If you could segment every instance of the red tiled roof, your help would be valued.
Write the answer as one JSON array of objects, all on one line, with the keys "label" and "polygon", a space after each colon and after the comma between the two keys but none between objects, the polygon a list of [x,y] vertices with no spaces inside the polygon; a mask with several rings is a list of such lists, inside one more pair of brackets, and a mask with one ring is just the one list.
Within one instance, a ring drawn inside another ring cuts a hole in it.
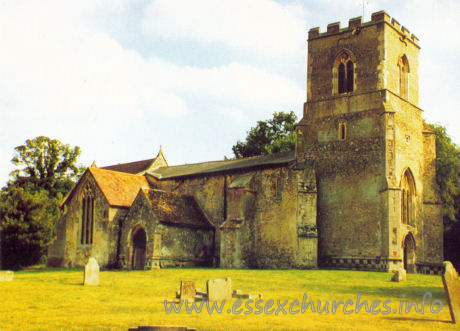
[{"label": "red tiled roof", "polygon": [[150,159],[132,162],[128,163],[124,163],[113,165],[102,167],[100,169],[110,170],[115,171],[133,174],[137,174],[148,169],[152,163],[155,159],[155,158],[151,159]]},{"label": "red tiled roof", "polygon": [[150,188],[148,181],[144,176],[135,175],[98,168],[88,168],[88,171],[91,173],[102,192],[111,206],[124,207],[130,207],[132,204],[140,189],[146,189]]},{"label": "red tiled roof", "polygon": [[210,229],[214,228],[205,215],[197,203],[193,196],[175,194],[175,193],[151,189],[144,189],[142,190],[150,204],[150,206],[160,222],[166,224],[198,228],[205,228]]}]

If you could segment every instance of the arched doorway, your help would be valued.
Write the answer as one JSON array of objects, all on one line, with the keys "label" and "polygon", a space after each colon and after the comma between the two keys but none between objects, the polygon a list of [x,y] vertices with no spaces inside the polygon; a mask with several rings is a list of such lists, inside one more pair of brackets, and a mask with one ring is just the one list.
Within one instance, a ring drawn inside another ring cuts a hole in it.
[{"label": "arched doorway", "polygon": [[134,233],[133,238],[133,252],[132,265],[132,269],[137,270],[144,270],[145,264],[146,237],[146,234],[143,228],[140,228]]},{"label": "arched doorway", "polygon": [[415,241],[413,236],[410,232],[405,238],[404,240],[403,247],[403,254],[404,254],[403,258],[404,268],[408,273],[415,273],[416,271],[416,266]]}]

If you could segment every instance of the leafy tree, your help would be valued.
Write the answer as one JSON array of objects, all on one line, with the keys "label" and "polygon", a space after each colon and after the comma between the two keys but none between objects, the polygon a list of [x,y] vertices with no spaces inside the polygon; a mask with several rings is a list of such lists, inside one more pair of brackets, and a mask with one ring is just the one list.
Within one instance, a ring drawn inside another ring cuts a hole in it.
[{"label": "leafy tree", "polygon": [[55,224],[59,214],[59,200],[50,196],[48,192],[44,189],[36,189],[33,185],[29,184],[24,187],[18,186],[11,180],[7,186],[0,192],[0,221],[2,253],[2,267],[7,268],[17,268],[38,263],[40,259],[46,252],[47,245],[53,237]]},{"label": "leafy tree", "polygon": [[76,165],[77,159],[81,152],[78,146],[72,148],[68,145],[65,145],[57,139],[52,139],[44,136],[40,136],[30,140],[26,140],[25,144],[15,148],[15,154],[11,162],[20,168],[15,170],[10,174],[16,183],[33,183],[35,187],[47,189],[52,197],[57,197],[58,193],[65,194],[73,187],[73,182],[81,173],[81,169]]},{"label": "leafy tree", "polygon": [[80,151],[78,146],[72,148],[68,145],[64,145],[58,140],[42,136],[30,140],[26,140],[25,144],[15,148],[15,154],[12,161],[18,168],[10,174],[12,178],[0,193],[0,228],[2,251],[2,261],[3,267],[16,268],[39,262],[46,252],[47,246],[53,237],[56,223],[59,213],[59,203],[63,196],[69,192],[82,172],[82,168],[76,164]]},{"label": "leafy tree", "polygon": [[252,128],[247,133],[246,142],[238,141],[232,148],[235,155],[238,158],[270,154],[287,151],[294,150],[296,139],[295,126],[297,122],[297,117],[293,111],[288,113],[282,112],[276,112],[273,114],[273,118],[266,121],[258,121],[256,126]]},{"label": "leafy tree", "polygon": [[444,237],[444,250],[445,260],[450,260],[455,264],[457,268],[460,267],[460,172],[460,149],[451,139],[447,134],[445,128],[439,125],[435,125],[429,124],[430,128],[436,133],[436,148],[437,156],[436,161],[437,183],[439,187],[440,194],[443,205]]}]

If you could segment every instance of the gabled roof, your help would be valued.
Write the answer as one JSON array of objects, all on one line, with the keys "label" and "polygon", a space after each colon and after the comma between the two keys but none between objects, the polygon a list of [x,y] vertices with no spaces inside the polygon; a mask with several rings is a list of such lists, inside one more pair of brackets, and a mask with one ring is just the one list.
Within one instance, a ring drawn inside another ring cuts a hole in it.
[{"label": "gabled roof", "polygon": [[119,172],[104,169],[92,168],[88,168],[88,170],[94,178],[97,184],[111,206],[124,207],[130,207],[140,189],[151,188],[145,176],[135,175]]},{"label": "gabled roof", "polygon": [[165,224],[169,224],[188,227],[197,228],[213,229],[214,227],[209,221],[206,216],[197,203],[193,196],[185,195],[180,195],[170,192],[152,189],[141,189],[147,199],[153,211],[158,218],[159,222]]},{"label": "gabled roof", "polygon": [[168,165],[163,153],[161,146],[160,145],[160,150],[156,157],[154,158],[138,161],[113,165],[102,167],[100,169],[110,170],[115,171],[133,174],[142,174],[149,170],[153,170],[159,167],[163,166]]},{"label": "gabled roof", "polygon": [[189,164],[174,166],[162,167],[155,170],[149,171],[146,173],[158,179],[165,179],[198,175],[229,171],[233,170],[278,165],[288,163],[295,160],[295,151],[274,154],[237,159]]},{"label": "gabled roof", "polygon": [[110,170],[132,174],[137,174],[142,172],[148,169],[155,159],[156,158],[151,158],[153,159],[149,159],[138,161],[113,165],[102,167],[100,169]]},{"label": "gabled roof", "polygon": [[64,198],[60,204],[60,208],[68,201],[80,185],[86,174],[89,173],[93,178],[110,205],[116,207],[130,207],[132,204],[137,194],[141,188],[151,188],[145,176],[134,175],[125,173],[92,167],[89,167],[85,172],[77,184]]}]

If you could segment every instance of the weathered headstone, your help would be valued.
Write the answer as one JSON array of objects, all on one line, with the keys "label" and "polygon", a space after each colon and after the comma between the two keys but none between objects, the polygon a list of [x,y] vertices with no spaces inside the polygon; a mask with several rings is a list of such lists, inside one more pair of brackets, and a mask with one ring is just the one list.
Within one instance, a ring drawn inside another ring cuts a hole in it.
[{"label": "weathered headstone", "polygon": [[444,265],[444,270],[442,276],[443,283],[446,294],[452,320],[453,324],[460,320],[460,283],[458,274],[451,262],[445,260]]},{"label": "weathered headstone", "polygon": [[12,281],[14,278],[14,272],[12,271],[0,271],[0,281]]},{"label": "weathered headstone", "polygon": [[407,277],[406,272],[406,270],[402,269],[398,269],[400,270],[396,270],[393,275],[391,281],[396,282],[402,282],[406,281]]},{"label": "weathered headstone", "polygon": [[262,294],[258,294],[250,293],[249,295],[249,299],[257,301],[257,300],[261,300],[263,299],[263,295]]},{"label": "weathered headstone", "polygon": [[180,299],[183,300],[188,300],[188,302],[192,302],[195,300],[196,290],[194,281],[185,281],[181,280],[180,287]]},{"label": "weathered headstone", "polygon": [[96,286],[99,285],[100,281],[100,269],[98,264],[95,258],[90,258],[88,262],[85,267],[84,274],[84,285],[92,285]]},{"label": "weathered headstone", "polygon": [[231,278],[225,278],[225,280],[223,279],[208,280],[207,283],[207,289],[208,297],[209,301],[226,300],[228,300],[232,298],[232,287]]}]

